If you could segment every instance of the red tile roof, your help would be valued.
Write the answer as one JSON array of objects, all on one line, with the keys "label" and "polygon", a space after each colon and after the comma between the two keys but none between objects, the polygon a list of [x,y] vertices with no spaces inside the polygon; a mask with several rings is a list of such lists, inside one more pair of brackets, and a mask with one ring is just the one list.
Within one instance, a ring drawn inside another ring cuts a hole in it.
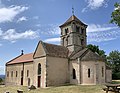
[{"label": "red tile roof", "polygon": [[6,65],[12,64],[23,63],[29,62],[33,62],[33,53],[29,53],[31,54],[27,54],[21,55],[17,57],[6,63]]}]

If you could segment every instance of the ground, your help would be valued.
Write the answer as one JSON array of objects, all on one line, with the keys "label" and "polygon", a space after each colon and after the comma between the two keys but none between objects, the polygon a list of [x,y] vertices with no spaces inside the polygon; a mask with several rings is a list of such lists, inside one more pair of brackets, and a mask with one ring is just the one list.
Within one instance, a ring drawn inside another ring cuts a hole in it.
[{"label": "ground", "polygon": [[[29,91],[28,92],[28,88],[26,87],[21,86],[17,87],[17,86],[12,87],[14,86],[10,87],[6,87],[3,85],[1,85],[0,88],[0,93],[5,93],[3,92],[9,91],[11,93],[17,93],[17,90],[20,89],[24,91],[24,93],[105,93],[102,88],[106,87],[103,85],[74,85],[64,86],[56,87],[42,88],[37,89]],[[113,80],[112,83],[118,84],[119,83],[120,85],[120,80]]]},{"label": "ground", "polygon": [[11,93],[17,93],[17,89],[20,89],[24,91],[24,93],[103,93],[102,87],[104,87],[99,85],[97,86],[85,86],[77,85],[79,86],[71,85],[69,86],[65,86],[57,87],[43,88],[38,89],[29,91],[28,92],[27,87],[19,87],[13,86],[15,87],[10,87],[0,86],[0,93],[5,93],[3,92],[9,91]]}]

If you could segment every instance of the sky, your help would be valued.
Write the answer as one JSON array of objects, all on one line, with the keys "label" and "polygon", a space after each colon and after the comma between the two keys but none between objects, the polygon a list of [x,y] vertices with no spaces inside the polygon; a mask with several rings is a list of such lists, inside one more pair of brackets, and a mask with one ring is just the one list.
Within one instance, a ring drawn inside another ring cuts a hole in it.
[{"label": "sky", "polygon": [[21,54],[21,50],[24,50],[24,53],[32,53],[34,52],[39,41],[40,40],[41,40],[48,43],[56,44],[60,45],[60,31],[59,26],[65,22],[71,15],[72,17],[72,7],[74,7],[74,14],[83,22],[88,25],[87,32],[87,44],[94,44],[99,46],[99,48],[105,51],[107,56],[112,50],[119,50],[120,52],[120,28],[118,27],[114,24],[110,24],[109,22],[111,18],[111,13],[114,9],[114,3],[119,1],[117,0],[0,0],[0,74],[5,74],[5,63],[16,57]]}]

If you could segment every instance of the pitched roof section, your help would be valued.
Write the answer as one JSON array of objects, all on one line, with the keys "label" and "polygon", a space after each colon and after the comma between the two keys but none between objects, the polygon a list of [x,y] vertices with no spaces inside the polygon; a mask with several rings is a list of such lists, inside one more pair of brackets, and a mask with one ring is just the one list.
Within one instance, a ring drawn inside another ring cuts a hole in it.
[{"label": "pitched roof section", "polygon": [[31,54],[27,54],[21,55],[17,57],[6,63],[6,65],[14,64],[21,63],[33,62],[33,53],[29,53]]},{"label": "pitched roof section", "polygon": [[84,49],[79,51],[74,54],[70,59],[74,60],[75,59],[79,58],[83,61],[104,61],[104,58],[103,58],[97,54],[92,52],[92,51],[87,48]]},{"label": "pitched roof section", "polygon": [[83,61],[103,61],[104,63],[105,59],[100,56],[100,55],[95,53],[88,49],[88,50],[85,54],[81,59]]},{"label": "pitched roof section", "polygon": [[89,49],[86,48],[84,49],[80,50],[82,49],[80,49],[77,51],[73,53],[68,57],[71,59],[75,59],[80,57],[81,58],[84,53]]},{"label": "pitched roof section", "polygon": [[[40,48],[39,46],[41,46],[42,45],[44,50],[46,54],[46,55],[50,56],[57,57],[67,58],[68,56],[68,52],[69,52],[67,48],[63,46],[51,44],[40,41],[38,45],[38,47],[36,50],[37,51],[38,50],[42,50],[38,48]],[[37,55],[37,57],[34,56],[34,58],[42,57],[40,56],[42,55]],[[34,55],[36,55],[35,53]]]},{"label": "pitched roof section", "polygon": [[82,22],[74,15],[72,15],[65,23],[60,26],[61,27],[65,25],[71,23],[69,22],[75,21],[82,24],[88,26]]}]

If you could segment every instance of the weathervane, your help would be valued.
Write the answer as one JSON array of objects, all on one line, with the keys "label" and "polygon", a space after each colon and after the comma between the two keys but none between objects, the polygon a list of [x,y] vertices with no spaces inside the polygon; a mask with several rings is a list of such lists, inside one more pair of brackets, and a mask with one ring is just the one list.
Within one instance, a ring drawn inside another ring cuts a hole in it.
[{"label": "weathervane", "polygon": [[74,16],[74,7],[72,5],[72,13]]}]

